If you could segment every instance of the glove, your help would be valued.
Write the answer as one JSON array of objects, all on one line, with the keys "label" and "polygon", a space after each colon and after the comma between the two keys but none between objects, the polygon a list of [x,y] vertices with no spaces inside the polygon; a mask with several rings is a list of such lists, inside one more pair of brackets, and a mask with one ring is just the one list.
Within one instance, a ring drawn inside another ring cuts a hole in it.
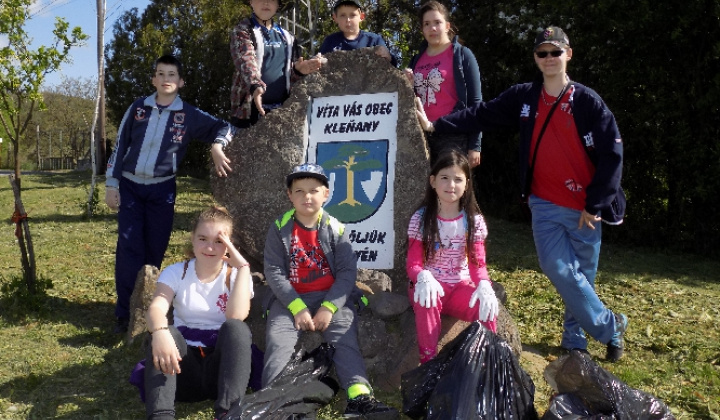
[{"label": "glove", "polygon": [[430,271],[426,270],[422,270],[417,277],[414,294],[414,301],[422,306],[426,308],[431,308],[437,306],[438,296],[443,297],[444,295],[444,291],[441,285],[434,277]]},{"label": "glove", "polygon": [[481,280],[477,288],[473,293],[469,302],[469,307],[473,308],[476,302],[480,301],[479,312],[479,321],[486,322],[494,320],[497,316],[499,311],[497,298],[489,280]]}]

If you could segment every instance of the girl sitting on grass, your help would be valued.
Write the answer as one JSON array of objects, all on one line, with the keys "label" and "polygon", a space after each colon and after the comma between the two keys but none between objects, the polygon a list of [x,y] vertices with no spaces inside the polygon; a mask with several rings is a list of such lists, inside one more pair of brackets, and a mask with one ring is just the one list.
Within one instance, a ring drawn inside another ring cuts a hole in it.
[{"label": "girl sitting on grass", "polygon": [[[251,331],[243,321],[248,315],[253,292],[249,264],[233,245],[230,239],[234,223],[226,209],[213,206],[199,214],[192,231],[190,260],[166,267],[160,274],[154,296],[146,315],[151,344],[148,348],[145,375],[146,412],[148,419],[175,419],[174,404],[175,400],[190,402],[211,399],[215,400],[215,419],[222,419],[232,404],[242,398],[248,385],[251,363]],[[172,304],[175,325],[169,325],[167,314]]]},{"label": "girl sitting on grass", "polygon": [[[495,333],[498,304],[486,267],[484,242],[487,235],[487,227],[474,197],[470,165],[465,154],[453,149],[440,155],[431,170],[423,202],[411,218],[408,231],[409,243],[406,269],[410,280],[409,293],[415,314],[417,338],[421,364],[436,356],[441,324],[441,313],[469,322],[479,320],[486,327]],[[478,302],[478,309],[473,309]]]}]

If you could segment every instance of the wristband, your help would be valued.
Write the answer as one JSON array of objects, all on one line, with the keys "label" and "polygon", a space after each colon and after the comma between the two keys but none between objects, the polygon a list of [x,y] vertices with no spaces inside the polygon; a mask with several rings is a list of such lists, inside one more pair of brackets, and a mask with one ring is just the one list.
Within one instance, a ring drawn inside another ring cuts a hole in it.
[{"label": "wristband", "polygon": [[288,306],[288,308],[292,314],[294,316],[302,310],[307,308],[306,304],[303,302],[301,298],[297,298],[291,302]]},{"label": "wristband", "polygon": [[161,330],[169,330],[169,326],[161,326],[163,327],[158,327],[153,330],[154,331],[149,331],[150,334],[152,335],[152,334]]},{"label": "wristband", "polygon": [[326,308],[330,310],[333,314],[337,312],[338,309],[337,306],[332,303],[328,301],[323,301],[325,302],[322,302],[321,306]]}]

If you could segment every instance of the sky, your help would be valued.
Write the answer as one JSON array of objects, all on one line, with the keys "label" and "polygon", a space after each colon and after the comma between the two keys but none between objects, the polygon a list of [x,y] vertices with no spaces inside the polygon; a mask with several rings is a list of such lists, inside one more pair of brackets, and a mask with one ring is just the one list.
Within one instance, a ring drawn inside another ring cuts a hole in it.
[{"label": "sky", "polygon": [[[56,17],[63,17],[70,25],[71,29],[77,26],[81,27],[84,33],[90,36],[84,46],[71,48],[70,53],[72,64],[62,64],[60,71],[48,74],[45,81],[44,86],[49,87],[57,85],[61,82],[63,76],[75,78],[97,78],[97,0],[35,0],[31,10],[31,19],[26,22],[25,29],[32,41],[32,48],[36,49],[41,45],[52,46],[54,38],[52,32]],[[112,36],[112,28],[116,20],[126,11],[134,7],[138,9],[140,13],[150,4],[150,0],[106,0],[106,14],[104,35],[106,46]]]}]

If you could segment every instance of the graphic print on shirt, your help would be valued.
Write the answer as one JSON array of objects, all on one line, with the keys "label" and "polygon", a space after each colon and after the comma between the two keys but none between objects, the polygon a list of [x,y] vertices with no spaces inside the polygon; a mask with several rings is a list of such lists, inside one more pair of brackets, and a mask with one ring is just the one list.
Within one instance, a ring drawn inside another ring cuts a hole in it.
[{"label": "graphic print on shirt", "polygon": [[216,305],[219,308],[220,312],[225,313],[226,311],[228,299],[228,293],[226,292],[220,295],[219,295],[217,300]]},{"label": "graphic print on shirt", "polygon": [[565,181],[565,185],[568,189],[569,190],[573,192],[579,192],[583,190],[583,187],[573,179],[571,178],[572,179],[568,179]]},{"label": "graphic print on shirt", "polygon": [[445,80],[439,69],[439,62],[434,64],[432,69],[427,73],[427,77],[426,79],[420,71],[426,66],[419,67],[418,71],[414,72],[414,84],[415,90],[421,99],[424,106],[437,103],[436,94],[440,91],[441,85]]},{"label": "graphic print on shirt", "polygon": [[291,238],[290,251],[290,274],[289,279],[291,283],[311,283],[318,279],[326,276],[330,274],[330,268],[319,244],[302,241],[298,235],[293,234]]}]

